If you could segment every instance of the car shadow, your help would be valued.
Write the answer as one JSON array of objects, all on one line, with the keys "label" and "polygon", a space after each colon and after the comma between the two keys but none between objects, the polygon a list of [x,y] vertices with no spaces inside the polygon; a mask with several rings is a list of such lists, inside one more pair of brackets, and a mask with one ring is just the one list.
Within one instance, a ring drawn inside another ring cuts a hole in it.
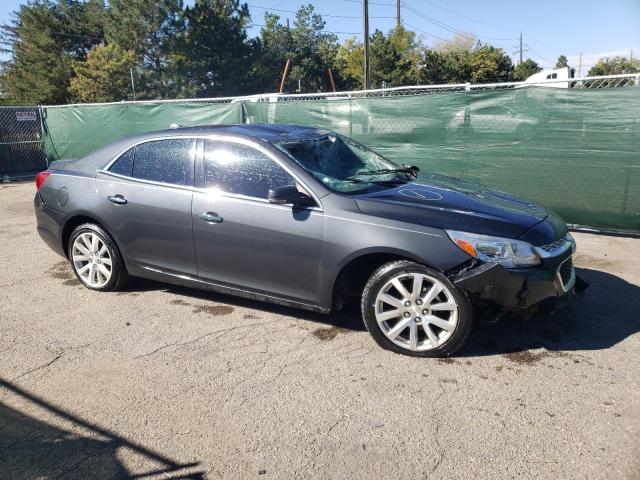
[{"label": "car shadow", "polygon": [[530,318],[510,317],[492,325],[476,325],[464,347],[458,352],[458,356],[481,356],[521,352],[533,349],[543,348],[549,351],[560,352],[607,349],[619,343],[640,330],[640,288],[615,275],[601,271],[582,268],[576,268],[576,273],[590,285],[576,301],[550,315],[537,315]]},{"label": "car shadow", "polygon": [[[640,331],[640,288],[615,275],[591,269],[576,268],[576,273],[584,279],[590,286],[576,301],[552,314],[540,314],[527,319],[515,316],[507,317],[495,324],[488,325],[477,323],[464,346],[455,356],[482,356],[512,353],[541,348],[554,351],[596,350],[609,348]],[[360,331],[365,331],[358,304],[349,304],[341,311],[327,315],[208,291],[169,285],[149,280],[138,279],[128,291],[164,290],[177,295],[273,313],[328,326]]]},{"label": "car shadow", "polygon": [[[44,478],[85,479],[121,479],[158,478],[203,479],[204,475],[197,463],[180,463],[162,454],[70,413],[0,377],[0,391],[20,400],[20,405],[42,409],[56,426],[40,420],[0,401],[0,469],[3,478],[10,478],[15,480]],[[145,459],[147,465],[154,465],[150,470],[135,473],[129,471],[119,458],[123,449]]]}]

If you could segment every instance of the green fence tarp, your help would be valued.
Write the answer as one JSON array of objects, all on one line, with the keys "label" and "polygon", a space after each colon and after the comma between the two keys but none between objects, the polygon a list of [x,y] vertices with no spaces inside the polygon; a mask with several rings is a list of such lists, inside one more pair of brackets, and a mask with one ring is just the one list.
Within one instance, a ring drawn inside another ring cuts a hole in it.
[{"label": "green fence tarp", "polygon": [[213,103],[172,103],[152,104],[148,103],[130,104],[74,105],[45,108],[44,120],[45,132],[43,138],[43,143],[47,156],[50,160],[79,158],[106,144],[129,135],[170,128],[175,123],[184,126],[191,126],[211,124],[229,124],[242,122],[242,103],[211,104]]},{"label": "green fence tarp", "polygon": [[[475,181],[537,201],[557,211],[570,223],[598,228],[640,231],[640,86],[594,90],[529,88],[422,95],[261,103],[244,102],[251,123],[284,123],[319,126],[351,136],[396,161],[420,166],[423,171],[434,171]],[[46,108],[44,145],[49,159],[77,158],[111,141],[131,134],[168,128],[173,122],[185,126],[242,122],[242,103],[229,104],[189,103],[93,105]]]},{"label": "green fence tarp", "polygon": [[423,171],[434,171],[478,182],[540,202],[558,212],[570,223],[601,228],[640,231],[640,87],[593,90],[544,88],[542,87],[474,92],[458,92],[423,95],[245,104],[251,123],[284,123],[319,126],[353,137],[397,162],[418,165]]}]

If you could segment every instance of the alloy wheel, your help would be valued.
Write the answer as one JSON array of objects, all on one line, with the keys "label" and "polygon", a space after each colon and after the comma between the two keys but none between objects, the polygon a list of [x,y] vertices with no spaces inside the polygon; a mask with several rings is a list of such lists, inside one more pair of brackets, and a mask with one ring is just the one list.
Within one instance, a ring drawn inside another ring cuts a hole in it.
[{"label": "alloy wheel", "polygon": [[79,277],[84,283],[93,288],[102,288],[110,281],[113,270],[112,259],[108,249],[104,241],[95,233],[87,232],[79,234],[73,243],[72,252],[72,259],[73,265]]},{"label": "alloy wheel", "polygon": [[455,330],[458,320],[458,306],[452,294],[445,284],[432,276],[421,273],[403,273],[394,277],[384,284],[378,293],[375,302],[375,318],[383,334],[391,341],[402,348],[414,351],[421,351],[434,349],[446,343]]}]

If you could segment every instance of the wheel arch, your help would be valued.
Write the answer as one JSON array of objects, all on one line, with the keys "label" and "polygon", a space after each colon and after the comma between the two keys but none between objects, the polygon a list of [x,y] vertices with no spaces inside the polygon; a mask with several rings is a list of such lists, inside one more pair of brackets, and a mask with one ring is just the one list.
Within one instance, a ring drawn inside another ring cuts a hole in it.
[{"label": "wheel arch", "polygon": [[332,309],[339,310],[351,298],[362,293],[364,286],[369,278],[377,268],[391,261],[404,260],[412,261],[440,271],[439,269],[423,259],[410,252],[392,248],[369,248],[352,253],[341,262],[336,270],[338,271],[331,283],[331,301]]},{"label": "wheel arch", "polygon": [[69,217],[65,223],[62,230],[61,237],[62,248],[66,257],[68,258],[68,243],[72,233],[78,226],[87,223],[95,224],[104,230],[109,234],[119,250],[122,254],[120,247],[110,231],[96,216],[91,214],[92,213],[81,211],[83,212],[78,212]]}]

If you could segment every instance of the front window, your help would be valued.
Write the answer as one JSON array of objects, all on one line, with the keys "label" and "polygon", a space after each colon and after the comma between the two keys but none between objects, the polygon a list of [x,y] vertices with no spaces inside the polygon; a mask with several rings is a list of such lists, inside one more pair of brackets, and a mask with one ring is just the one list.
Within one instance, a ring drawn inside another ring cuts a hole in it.
[{"label": "front window", "polygon": [[350,139],[335,133],[331,133],[314,138],[283,142],[276,144],[278,148],[290,156],[303,168],[309,172],[329,189],[343,193],[361,192],[365,190],[378,189],[405,183],[413,178],[409,169],[405,167],[400,167],[378,154]]},{"label": "front window", "polygon": [[228,193],[238,194],[251,197],[266,199],[270,189],[287,185],[296,185],[295,181],[284,169],[268,156],[252,147],[238,143],[223,141],[205,140],[204,157],[204,164],[205,184],[206,188],[215,188]]}]

